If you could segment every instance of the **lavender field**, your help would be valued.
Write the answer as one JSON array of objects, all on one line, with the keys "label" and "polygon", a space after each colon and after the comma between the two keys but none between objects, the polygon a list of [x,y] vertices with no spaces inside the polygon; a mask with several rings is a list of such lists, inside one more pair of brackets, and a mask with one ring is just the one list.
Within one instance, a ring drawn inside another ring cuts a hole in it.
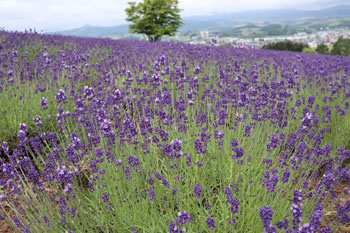
[{"label": "lavender field", "polygon": [[350,57],[272,51],[175,43],[98,39],[44,35],[33,32],[20,33],[0,31],[0,188],[0,215],[19,232],[260,232],[350,232],[350,117],[349,110],[350,88]]}]

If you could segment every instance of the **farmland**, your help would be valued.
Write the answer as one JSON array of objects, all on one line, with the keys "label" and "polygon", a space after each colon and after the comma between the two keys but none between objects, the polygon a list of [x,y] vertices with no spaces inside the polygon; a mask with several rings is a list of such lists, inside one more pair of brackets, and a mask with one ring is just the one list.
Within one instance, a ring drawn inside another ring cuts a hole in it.
[{"label": "farmland", "polygon": [[349,109],[350,87],[350,57],[257,50],[160,42],[152,43],[141,41],[101,39],[46,35],[30,32],[23,33],[0,31],[0,102],[1,204],[0,215],[20,232],[337,232],[348,232],[350,201],[350,124]]}]

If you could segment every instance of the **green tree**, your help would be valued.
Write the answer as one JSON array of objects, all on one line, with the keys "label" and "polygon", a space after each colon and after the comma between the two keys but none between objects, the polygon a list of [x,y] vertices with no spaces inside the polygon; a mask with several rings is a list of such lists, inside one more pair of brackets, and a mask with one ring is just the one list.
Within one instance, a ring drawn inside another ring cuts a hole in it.
[{"label": "green tree", "polygon": [[324,44],[323,43],[319,45],[318,45],[316,49],[316,52],[322,54],[328,54],[329,52],[329,51],[328,47]]},{"label": "green tree", "polygon": [[336,55],[350,56],[350,38],[346,38],[340,37],[334,45],[332,50],[331,53],[331,54]]},{"label": "green tree", "polygon": [[163,35],[173,36],[179,28],[183,23],[179,14],[180,10],[177,5],[178,5],[178,0],[145,0],[137,4],[134,2],[128,2],[130,7],[125,9],[127,16],[127,21],[134,22],[129,27],[129,32],[134,33],[138,33],[145,34],[150,42],[159,41]]}]

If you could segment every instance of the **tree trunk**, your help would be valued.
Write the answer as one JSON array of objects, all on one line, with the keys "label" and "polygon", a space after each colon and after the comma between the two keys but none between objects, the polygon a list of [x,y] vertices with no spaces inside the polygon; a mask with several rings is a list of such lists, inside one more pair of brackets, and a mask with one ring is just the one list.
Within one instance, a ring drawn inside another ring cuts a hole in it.
[{"label": "tree trunk", "polygon": [[154,38],[154,42],[160,41],[161,37],[162,36],[155,36]]},{"label": "tree trunk", "polygon": [[147,35],[148,41],[151,42],[155,42],[160,41],[161,37],[162,36],[159,36]]}]

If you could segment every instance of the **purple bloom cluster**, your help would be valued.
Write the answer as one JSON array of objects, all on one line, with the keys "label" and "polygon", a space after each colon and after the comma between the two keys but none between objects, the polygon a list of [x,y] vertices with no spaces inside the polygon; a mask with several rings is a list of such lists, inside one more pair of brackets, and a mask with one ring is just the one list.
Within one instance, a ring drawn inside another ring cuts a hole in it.
[{"label": "purple bloom cluster", "polygon": [[302,208],[303,204],[302,203],[303,199],[302,195],[302,191],[300,190],[295,189],[294,192],[294,196],[292,205],[291,209],[293,216],[292,223],[293,221],[293,228],[295,229],[299,229],[299,224],[301,223],[302,219]]},{"label": "purple bloom cluster", "polygon": [[207,223],[209,229],[213,230],[215,227],[215,220],[211,217],[210,216],[206,219],[206,223]]},{"label": "purple bloom cluster", "polygon": [[[175,222],[171,221],[168,225],[169,227],[169,233],[181,233],[186,232],[186,230],[185,226],[181,226],[183,225],[187,222],[191,222],[193,221],[193,217],[190,213],[189,215],[185,209],[184,211],[182,211],[178,212],[178,217]],[[181,229],[178,228],[181,227]]]},{"label": "purple bloom cluster", "polygon": [[264,228],[265,228],[267,233],[275,233],[277,232],[275,228],[271,222],[273,217],[274,212],[273,212],[272,208],[268,206],[263,206],[265,207],[260,208],[259,213],[263,223]]},{"label": "purple bloom cluster", "polygon": [[275,174],[278,172],[273,172],[272,176],[270,178],[270,171],[266,171],[264,172],[264,176],[263,183],[264,181],[264,186],[267,188],[268,192],[274,192],[279,179],[279,177]]},{"label": "purple bloom cluster", "polygon": [[194,195],[196,198],[200,198],[202,191],[200,184],[195,184],[193,189]]},{"label": "purple bloom cluster", "polygon": [[234,214],[238,213],[238,208],[240,204],[240,201],[236,199],[233,198],[232,193],[229,187],[225,187],[226,200],[226,204],[227,203],[231,205],[231,213]]},{"label": "purple bloom cluster", "polygon": [[163,185],[167,187],[168,188],[170,188],[170,184],[169,183],[165,178],[161,176],[159,172],[155,172],[155,176],[158,180],[162,181]]}]

